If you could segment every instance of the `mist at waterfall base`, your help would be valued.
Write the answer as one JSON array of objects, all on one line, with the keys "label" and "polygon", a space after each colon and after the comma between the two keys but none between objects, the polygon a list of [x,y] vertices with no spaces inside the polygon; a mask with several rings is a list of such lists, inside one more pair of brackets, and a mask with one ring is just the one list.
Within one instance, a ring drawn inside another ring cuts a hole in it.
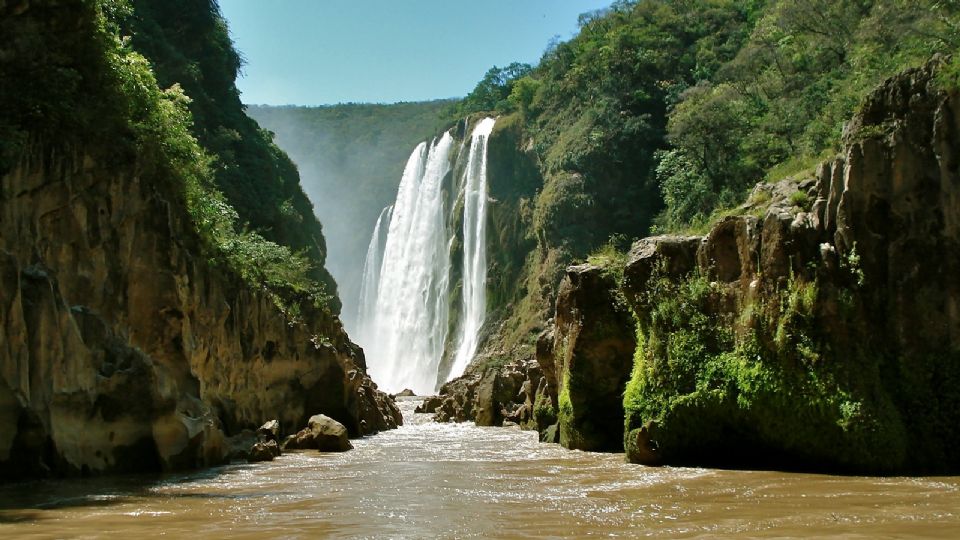
[{"label": "mist at waterfall base", "polygon": [[[362,277],[356,326],[350,335],[364,348],[370,374],[386,391],[395,392],[408,388],[421,395],[433,393],[442,382],[461,375],[477,351],[480,331],[484,321],[486,297],[487,143],[496,119],[487,118],[477,122],[468,138],[458,145],[449,131],[430,142],[418,145],[407,161],[394,204],[384,209],[378,218],[368,249]],[[453,309],[451,298],[458,284],[453,282],[452,276],[460,276],[459,309]],[[461,210],[463,218],[460,230],[453,226]]]}]

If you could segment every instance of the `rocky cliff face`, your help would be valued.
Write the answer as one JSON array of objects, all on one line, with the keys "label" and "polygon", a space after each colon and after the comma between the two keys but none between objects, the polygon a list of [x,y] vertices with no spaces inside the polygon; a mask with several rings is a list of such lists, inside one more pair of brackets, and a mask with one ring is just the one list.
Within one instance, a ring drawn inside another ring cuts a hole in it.
[{"label": "rocky cliff face", "polygon": [[[0,479],[53,475],[182,469],[222,462],[228,452],[227,437],[276,417],[288,434],[302,427],[310,416],[322,413],[341,421],[353,437],[398,425],[400,412],[366,375],[362,351],[348,339],[335,315],[306,306],[296,319],[282,313],[266,291],[253,289],[235,274],[209,260],[185,206],[182,187],[149,139],[134,153],[117,148],[129,148],[131,135],[128,131],[107,132],[111,123],[86,140],[76,133],[32,132],[33,112],[3,109],[5,122],[13,118],[27,141],[0,166],[0,413]],[[0,21],[11,40],[0,44],[3,73],[23,74],[24,66],[34,62],[28,78],[55,71],[91,78],[87,64],[96,60],[95,5],[78,3],[21,2],[9,8],[0,3]],[[54,37],[49,49],[29,49],[31,43]],[[86,100],[120,100],[116,94],[86,95]]]},{"label": "rocky cliff face", "polygon": [[949,470],[956,467],[960,401],[954,385],[960,372],[960,213],[957,159],[960,98],[936,87],[936,62],[889,80],[871,96],[846,129],[843,154],[821,165],[812,178],[802,176],[773,185],[759,185],[741,215],[723,219],[704,237],[660,237],[641,240],[631,251],[625,272],[624,291],[636,314],[640,342],[630,384],[625,389],[627,457],[640,463],[684,462],[839,468],[870,471]]},{"label": "rocky cliff face", "polygon": [[49,152],[39,143],[3,178],[0,211],[0,250],[4,286],[0,292],[0,384],[0,462],[9,474],[22,473],[174,469],[217,463],[225,456],[224,436],[277,417],[285,433],[297,430],[313,414],[324,412],[345,424],[354,436],[396,426],[400,416],[390,400],[366,377],[362,351],[347,338],[336,318],[322,313],[305,313],[301,321],[291,323],[265,294],[247,289],[238,279],[212,268],[198,253],[188,218],[153,173],[104,162],[81,150],[67,155]]}]

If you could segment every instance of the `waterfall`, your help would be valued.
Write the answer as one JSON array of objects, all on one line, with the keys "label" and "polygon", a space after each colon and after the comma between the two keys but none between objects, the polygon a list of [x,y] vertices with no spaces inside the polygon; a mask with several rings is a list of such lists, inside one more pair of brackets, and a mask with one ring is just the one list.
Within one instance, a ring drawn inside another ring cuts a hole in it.
[{"label": "waterfall", "polygon": [[393,205],[389,205],[382,210],[377,219],[368,248],[361,276],[361,285],[357,310],[357,340],[367,342],[371,336],[372,330],[369,324],[372,320],[375,312],[382,261],[382,257],[386,236],[387,228],[382,225],[389,225],[393,210]]},{"label": "waterfall", "polygon": [[462,315],[459,340],[453,365],[448,380],[461,375],[475,355],[479,343],[480,331],[485,318],[486,299],[485,288],[487,271],[486,254],[486,236],[487,180],[486,176],[488,140],[495,123],[495,118],[486,118],[478,123],[473,131],[464,176],[463,262]]},{"label": "waterfall", "polygon": [[[364,267],[356,339],[365,349],[368,367],[373,378],[389,392],[409,388],[420,394],[435,392],[440,367],[448,341],[450,324],[451,266],[462,263],[463,291],[461,318],[454,327],[458,329],[451,376],[459,376],[475,354],[484,317],[486,268],[485,244],[487,195],[486,178],[486,142],[496,121],[490,117],[479,122],[472,132],[465,166],[451,162],[462,158],[465,146],[456,151],[453,138],[448,131],[432,142],[419,144],[406,163],[392,211],[387,208],[381,213],[371,239]],[[457,200],[463,200],[463,259],[454,261],[451,252],[457,235],[450,224],[456,221],[452,214],[457,205],[450,205],[450,187],[458,187]],[[445,181],[452,172],[462,168],[464,173],[457,186]],[[381,239],[383,225],[388,222],[385,241]]]}]

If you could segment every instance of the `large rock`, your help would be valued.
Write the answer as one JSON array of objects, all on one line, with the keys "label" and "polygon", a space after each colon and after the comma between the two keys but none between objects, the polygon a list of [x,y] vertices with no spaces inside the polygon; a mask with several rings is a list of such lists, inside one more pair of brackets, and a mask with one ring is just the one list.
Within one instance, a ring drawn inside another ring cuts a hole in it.
[{"label": "large rock", "polygon": [[258,462],[271,461],[275,458],[281,455],[280,447],[275,440],[270,440],[265,442],[256,442],[249,451],[248,462],[253,463]]},{"label": "large rock", "polygon": [[[768,202],[762,217],[755,207],[717,222],[696,249],[696,265],[690,266],[690,248],[678,249],[681,239],[649,238],[635,244],[627,270],[627,296],[639,319],[643,340],[627,412],[625,441],[628,458],[635,462],[836,468],[858,471],[955,471],[960,458],[960,397],[955,381],[960,380],[960,146],[960,94],[938,87],[935,63],[894,76],[870,95],[845,130],[842,154],[821,164],[814,173],[756,187]],[[664,269],[675,289],[649,306],[651,268]],[[794,199],[813,201],[809,209],[794,206]]]},{"label": "large rock", "polygon": [[348,431],[344,425],[325,415],[320,414],[310,417],[307,427],[287,439],[283,445],[283,449],[316,449],[323,452],[340,452],[349,450],[353,448],[348,437]]},{"label": "large rock", "polygon": [[506,420],[516,424],[525,429],[534,429],[533,420],[537,384],[543,377],[541,369],[533,360],[516,359],[499,367],[484,367],[482,362],[473,364],[463,376],[446,383],[440,388],[439,395],[426,401],[418,410],[425,412],[433,411],[435,420],[439,422],[461,422],[472,421],[481,426],[502,426]]},{"label": "large rock", "polygon": [[624,275],[624,288],[628,293],[632,291],[636,294],[645,289],[650,279],[656,274],[662,277],[676,279],[687,275],[697,267],[697,257],[698,251],[703,242],[703,238],[698,236],[680,236],[664,235],[646,238],[635,242],[628,254]]},{"label": "large rock", "polygon": [[559,420],[560,442],[566,448],[601,451],[622,451],[623,392],[631,371],[633,355],[636,345],[631,317],[625,305],[616,299],[617,284],[602,268],[591,265],[570,266],[559,290],[555,320],[556,332],[553,348],[559,387]]},{"label": "large rock", "polygon": [[226,461],[248,460],[250,456],[251,450],[256,443],[261,442],[255,432],[251,430],[244,430],[226,439],[227,450]]},{"label": "large rock", "polygon": [[415,409],[414,413],[419,413],[434,414],[443,402],[443,399],[439,396],[431,396],[424,399]]},{"label": "large rock", "polygon": [[256,432],[257,437],[262,441],[275,441],[279,442],[280,430],[280,425],[278,420],[270,420],[258,428]]}]

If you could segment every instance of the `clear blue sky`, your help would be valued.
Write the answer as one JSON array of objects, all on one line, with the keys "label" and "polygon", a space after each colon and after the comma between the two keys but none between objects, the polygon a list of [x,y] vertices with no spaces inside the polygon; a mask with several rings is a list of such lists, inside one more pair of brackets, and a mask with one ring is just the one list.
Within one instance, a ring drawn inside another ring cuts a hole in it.
[{"label": "clear blue sky", "polygon": [[313,105],[347,102],[372,102],[387,103],[463,96],[469,92],[491,66],[504,66],[514,61],[536,63],[553,35],[566,41],[576,33],[578,15],[607,6],[610,0],[220,0],[221,11],[229,23],[231,35],[246,62],[239,84],[244,104]]}]

